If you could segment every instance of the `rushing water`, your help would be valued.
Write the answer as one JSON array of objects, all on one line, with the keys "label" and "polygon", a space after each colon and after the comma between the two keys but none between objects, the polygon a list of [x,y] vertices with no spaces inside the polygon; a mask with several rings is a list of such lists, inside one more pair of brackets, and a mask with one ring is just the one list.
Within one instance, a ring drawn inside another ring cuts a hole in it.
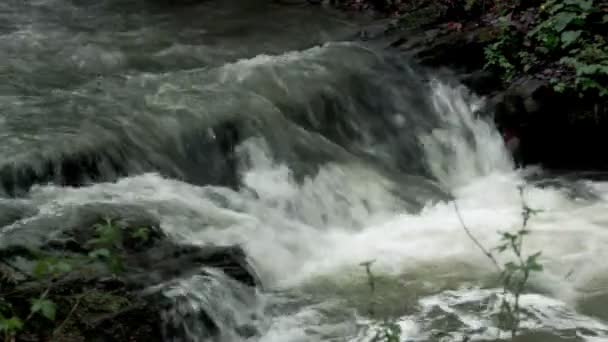
[{"label": "rushing water", "polygon": [[[500,298],[493,266],[466,235],[450,198],[455,198],[463,220],[484,246],[496,246],[500,231],[519,229],[523,204],[517,187],[525,185],[525,203],[543,211],[531,220],[524,247],[526,253],[541,251],[545,270],[531,280],[531,291],[523,296],[522,341],[608,341],[608,295],[605,260],[608,256],[608,184],[579,177],[551,177],[537,169],[515,170],[495,128],[478,114],[484,102],[457,85],[375,47],[342,41],[353,28],[330,13],[307,7],[285,7],[262,1],[214,1],[186,7],[166,7],[150,1],[15,0],[0,2],[0,195],[0,224],[12,231],[32,220],[54,224],[53,217],[70,208],[108,203],[139,206],[160,219],[162,228],[175,239],[202,244],[242,244],[259,274],[264,288],[253,296],[219,272],[210,271],[208,280],[195,277],[167,285],[165,295],[175,301],[174,309],[163,314],[165,323],[184,326],[183,340],[204,341],[207,332],[188,313],[203,307],[221,326],[221,341],[371,341],[379,324],[386,319],[398,321],[405,341],[495,340],[508,337],[495,326]],[[372,296],[362,262],[371,261],[376,285]]]}]

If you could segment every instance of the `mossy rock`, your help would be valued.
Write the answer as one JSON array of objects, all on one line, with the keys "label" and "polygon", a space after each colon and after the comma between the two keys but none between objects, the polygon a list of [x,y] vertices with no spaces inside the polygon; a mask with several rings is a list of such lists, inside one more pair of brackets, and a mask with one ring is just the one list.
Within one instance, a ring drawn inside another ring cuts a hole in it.
[{"label": "mossy rock", "polygon": [[[161,341],[163,336],[163,313],[174,304],[162,295],[163,284],[202,275],[213,278],[208,268],[222,271],[226,275],[250,288],[260,284],[243,251],[239,246],[195,246],[178,244],[163,233],[156,220],[140,208],[101,204],[72,208],[47,226],[35,220],[26,221],[30,224],[9,232],[8,237],[0,243],[0,295],[13,308],[0,312],[6,316],[15,315],[23,320],[30,316],[16,340],[22,341]],[[31,300],[41,297],[54,303],[54,321],[38,313],[30,315]],[[217,332],[217,324],[207,314],[204,307],[197,314],[212,335]],[[110,263],[119,260],[120,269],[114,269]],[[178,328],[168,332],[176,336],[181,333]],[[64,228],[56,228],[61,221]]]}]

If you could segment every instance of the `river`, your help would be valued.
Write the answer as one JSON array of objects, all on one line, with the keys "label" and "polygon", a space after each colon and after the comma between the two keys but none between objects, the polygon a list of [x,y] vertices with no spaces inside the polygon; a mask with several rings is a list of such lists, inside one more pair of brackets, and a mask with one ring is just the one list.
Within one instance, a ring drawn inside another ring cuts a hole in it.
[{"label": "river", "polygon": [[[532,217],[524,243],[524,254],[542,251],[543,272],[535,273],[522,299],[521,341],[608,341],[608,282],[605,261],[608,255],[608,183],[575,174],[556,176],[537,167],[515,169],[498,133],[482,110],[484,101],[453,81],[372,44],[348,41],[358,23],[331,11],[300,5],[286,6],[259,0],[202,2],[197,5],[168,7],[158,2],[131,0],[7,0],[0,4],[0,209],[2,229],[16,229],[27,220],[43,221],[76,206],[105,204],[136,205],[159,219],[162,227],[173,239],[198,244],[242,245],[264,284],[255,296],[243,297],[220,272],[211,283],[194,277],[172,285],[165,295],[176,298],[176,309],[164,315],[187,332],[176,341],[203,341],[202,325],[183,314],[201,307],[222,324],[218,341],[371,341],[381,323],[388,320],[401,326],[403,341],[481,341],[508,340],[509,333],[496,327],[501,291],[494,267],[464,231],[452,200],[456,200],[462,220],[481,243],[488,248],[498,245],[501,232],[520,229],[523,203],[542,212]],[[10,220],[8,211],[24,206],[33,209],[27,216]],[[371,262],[374,291],[370,287],[363,262]]]}]

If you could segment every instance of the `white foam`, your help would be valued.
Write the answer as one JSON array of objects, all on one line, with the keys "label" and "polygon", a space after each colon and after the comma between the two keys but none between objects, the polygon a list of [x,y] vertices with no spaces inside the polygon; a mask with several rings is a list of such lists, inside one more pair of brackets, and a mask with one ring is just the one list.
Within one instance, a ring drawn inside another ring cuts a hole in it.
[{"label": "white foam", "polygon": [[513,169],[513,164],[497,131],[487,121],[477,117],[476,112],[483,104],[482,99],[471,96],[465,87],[452,87],[435,80],[432,84],[431,97],[434,109],[442,124],[427,135],[422,135],[420,139],[425,151],[427,164],[437,179],[445,185],[451,188],[465,185],[473,180],[497,171],[507,172]]},{"label": "white foam", "polygon": [[[319,278],[350,271],[363,261],[374,260],[374,271],[397,275],[435,264],[449,265],[466,264],[475,270],[488,274],[494,272],[492,265],[465,233],[452,202],[429,203],[420,213],[394,212],[399,202],[390,192],[397,186],[370,169],[361,166],[332,164],[323,166],[317,174],[301,183],[295,182],[288,167],[273,161],[263,143],[256,139],[247,141],[243,148],[252,162],[244,175],[245,188],[239,192],[217,187],[199,187],[151,174],[127,178],[112,184],[98,184],[83,188],[38,187],[30,196],[45,214],[68,206],[97,201],[141,204],[160,216],[162,228],[177,238],[193,243],[242,244],[256,266],[268,288],[296,288]],[[445,128],[423,138],[430,170],[454,193],[463,221],[487,249],[497,245],[500,231],[515,230],[521,227],[522,202],[518,188],[525,183],[522,176],[526,171],[514,171],[497,133],[485,122],[474,117],[474,106],[469,105],[460,91],[437,84],[435,95],[436,110],[443,113]],[[526,296],[524,302],[545,314],[545,326],[564,327],[566,321],[556,313],[573,305],[588,289],[588,284],[597,282],[597,275],[608,271],[605,261],[608,257],[608,183],[588,182],[589,187],[600,195],[598,200],[573,199],[564,189],[528,186],[524,195],[528,206],[543,211],[530,221],[531,235],[527,236],[524,245],[524,253],[542,252],[541,263],[545,265],[545,271],[531,280],[550,296]],[[263,341],[306,341],[304,326],[318,323],[305,309],[275,322]],[[569,313],[566,318],[578,326],[599,330],[605,328],[584,318]],[[479,326],[480,318],[474,315],[461,317],[470,327]],[[409,332],[417,329],[404,323]],[[473,291],[460,297],[479,294]]]}]

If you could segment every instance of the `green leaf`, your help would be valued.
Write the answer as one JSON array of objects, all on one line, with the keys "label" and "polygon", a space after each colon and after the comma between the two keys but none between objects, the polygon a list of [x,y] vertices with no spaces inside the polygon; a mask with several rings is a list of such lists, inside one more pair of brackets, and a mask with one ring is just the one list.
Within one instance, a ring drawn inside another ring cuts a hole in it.
[{"label": "green leaf", "polygon": [[135,238],[137,238],[145,242],[149,240],[150,233],[150,229],[146,227],[142,227],[137,229],[132,233],[132,237]]},{"label": "green leaf", "polygon": [[552,6],[549,12],[550,14],[554,14],[563,9],[566,6],[563,4],[559,4]]},{"label": "green leaf", "polygon": [[560,33],[572,22],[577,18],[577,14],[572,12],[560,12],[552,19],[554,20],[553,29]]},{"label": "green leaf", "polygon": [[110,246],[122,242],[122,232],[121,228],[110,219],[105,219],[105,224],[95,224],[94,227],[97,232],[98,237],[90,241],[90,244],[97,245],[106,246]]},{"label": "green leaf", "polygon": [[604,23],[608,23],[608,14],[607,14],[603,16],[602,22]]},{"label": "green leaf", "polygon": [[124,271],[124,266],[121,258],[118,256],[112,255],[108,262],[108,265],[112,273],[116,274],[120,273]]},{"label": "green leaf", "polygon": [[110,258],[111,254],[110,250],[106,248],[98,248],[100,249],[96,249],[89,253],[89,257],[95,259],[99,258],[108,259]]},{"label": "green leaf", "polygon": [[504,245],[500,245],[496,247],[495,246],[495,250],[496,250],[500,253],[504,252],[508,247],[506,244],[502,244]]},{"label": "green leaf", "polygon": [[65,261],[59,261],[54,265],[53,266],[53,271],[56,273],[67,273],[71,271],[72,271],[72,265],[68,263]]},{"label": "green leaf", "polygon": [[50,272],[50,264],[48,260],[46,259],[42,259],[37,262],[34,268],[34,274],[36,278],[43,278],[49,274]]},{"label": "green leaf", "polygon": [[541,252],[537,252],[526,259],[526,263],[525,266],[529,271],[538,272],[539,272],[543,270],[543,265],[539,264],[537,260],[541,256]]},{"label": "green leaf", "polygon": [[516,235],[513,234],[508,232],[503,232],[502,234],[502,238],[500,239],[507,241],[512,241],[516,239]]},{"label": "green leaf", "polygon": [[579,37],[580,37],[582,33],[581,29],[576,31],[566,31],[562,32],[561,36],[562,48],[565,48],[576,42]]},{"label": "green leaf", "polygon": [[19,318],[15,316],[14,316],[9,319],[4,318],[0,316],[0,331],[3,331],[11,333],[18,331],[20,331],[23,327],[23,321]]},{"label": "green leaf", "polygon": [[572,5],[577,7],[586,12],[591,10],[593,7],[593,0],[564,0],[564,4],[567,5]]},{"label": "green leaf", "polygon": [[526,36],[528,37],[532,37],[538,35],[540,32],[544,27],[544,25],[540,24],[539,24],[530,31],[528,32]]},{"label": "green leaf", "polygon": [[575,65],[576,70],[576,74],[579,76],[585,75],[589,75],[608,74],[608,66],[603,66],[599,64],[587,64],[582,63]]},{"label": "green leaf", "polygon": [[30,309],[32,313],[40,313],[46,318],[52,321],[55,320],[56,310],[56,304],[52,301],[48,299],[42,298],[32,300],[32,304]]},{"label": "green leaf", "polygon": [[557,82],[553,87],[553,88],[557,93],[561,93],[565,92],[565,91],[567,87],[566,83],[562,82]]},{"label": "green leaf", "polygon": [[559,47],[561,41],[559,36],[554,34],[547,34],[542,37],[543,46],[549,51],[552,51]]}]

